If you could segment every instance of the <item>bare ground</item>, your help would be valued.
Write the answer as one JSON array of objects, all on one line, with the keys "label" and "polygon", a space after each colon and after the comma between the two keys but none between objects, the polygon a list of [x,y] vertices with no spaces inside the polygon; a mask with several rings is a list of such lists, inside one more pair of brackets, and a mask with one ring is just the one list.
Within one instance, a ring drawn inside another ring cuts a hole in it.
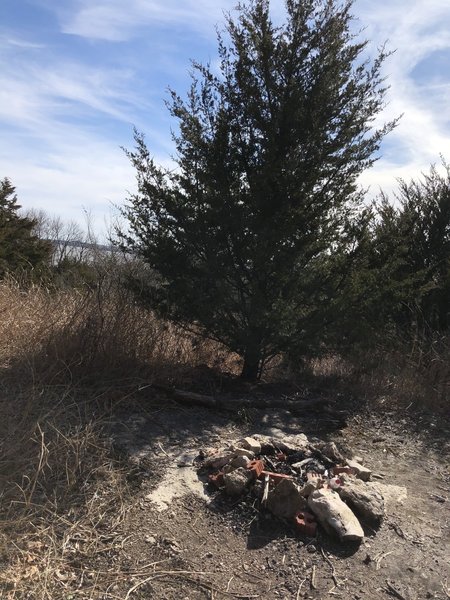
[{"label": "bare ground", "polygon": [[[196,408],[173,406],[157,409],[143,402],[141,409],[121,416],[112,428],[115,449],[126,455],[130,469],[129,478],[135,492],[124,523],[120,563],[131,575],[124,580],[117,582],[104,597],[173,600],[243,598],[278,599],[321,598],[418,600],[427,598],[446,599],[450,597],[449,539],[450,472],[448,459],[449,431],[441,424],[422,420],[416,415],[384,412],[381,417],[366,411],[343,420],[323,419],[320,414],[296,416],[287,411],[246,411],[233,415]],[[244,434],[281,432],[306,434],[332,440],[343,448],[352,448],[384,483],[406,486],[409,495],[402,503],[388,502],[386,518],[378,531],[366,529],[364,542],[359,546],[343,545],[321,532],[316,539],[301,537],[290,524],[258,512],[251,497],[232,502],[200,481],[190,462],[202,447],[216,446]]]}]

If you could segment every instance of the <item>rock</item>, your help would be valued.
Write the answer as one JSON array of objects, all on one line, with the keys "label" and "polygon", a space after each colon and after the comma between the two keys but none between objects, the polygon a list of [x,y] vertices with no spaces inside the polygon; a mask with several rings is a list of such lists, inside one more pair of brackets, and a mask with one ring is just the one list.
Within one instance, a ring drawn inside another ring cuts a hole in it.
[{"label": "rock", "polygon": [[230,464],[231,467],[235,468],[242,467],[246,469],[247,469],[251,461],[250,460],[247,456],[241,455],[239,455],[233,459]]},{"label": "rock", "polygon": [[249,482],[249,473],[244,467],[239,467],[231,472],[224,474],[224,480],[225,490],[228,495],[233,496],[237,496],[242,494],[247,486]]},{"label": "rock", "polygon": [[233,455],[236,456],[245,456],[250,459],[253,459],[255,455],[254,456],[254,452],[246,448],[237,447],[233,446]]},{"label": "rock", "polygon": [[387,509],[398,504],[402,505],[407,498],[407,489],[406,487],[376,482],[367,483],[382,495]]},{"label": "rock", "polygon": [[337,493],[328,489],[318,489],[311,493],[308,500],[308,505],[321,524],[328,532],[333,531],[336,533],[341,541],[360,541],[364,538],[364,533],[358,520],[349,507],[345,504]]},{"label": "rock", "polygon": [[364,481],[369,481],[371,476],[371,471],[367,468],[362,465],[358,462],[354,460],[347,460],[346,462],[349,467],[353,470],[358,478]]},{"label": "rock", "polygon": [[278,450],[284,453],[288,453],[302,450],[307,449],[309,443],[308,439],[306,435],[302,433],[298,434],[288,435],[285,434],[281,437],[275,437],[271,438],[271,442],[274,447]]},{"label": "rock", "polygon": [[157,543],[157,538],[151,535],[147,535],[146,537],[145,535],[144,541],[149,544],[153,545]]},{"label": "rock", "polygon": [[260,454],[261,450],[261,443],[252,437],[247,437],[240,441],[240,446],[245,449],[247,449],[251,451],[256,455]]},{"label": "rock", "polygon": [[206,459],[204,463],[204,467],[210,467],[216,469],[220,469],[229,463],[233,458],[235,454],[227,453],[219,453]]},{"label": "rock", "polygon": [[304,497],[309,497],[310,494],[317,489],[321,488],[323,485],[323,480],[321,476],[317,473],[309,472],[307,475],[307,481],[305,485],[301,489],[301,495]]},{"label": "rock", "polygon": [[289,519],[294,518],[297,513],[306,507],[306,502],[301,493],[301,488],[293,481],[289,479],[282,479],[273,490],[269,492],[267,502],[267,508],[276,516],[280,518],[285,518]]},{"label": "rock", "polygon": [[180,467],[189,467],[193,466],[194,462],[197,457],[197,454],[189,453],[183,453],[182,455],[177,458],[177,466]]},{"label": "rock", "polygon": [[351,506],[355,513],[373,523],[379,524],[383,518],[385,513],[384,497],[372,486],[368,483],[356,478],[347,476],[343,477],[343,473],[340,479],[343,479],[343,485],[339,487],[338,492],[341,498]]},{"label": "rock", "polygon": [[344,460],[344,458],[334,442],[321,442],[323,443],[316,444],[316,446],[324,456],[338,463],[342,463]]}]

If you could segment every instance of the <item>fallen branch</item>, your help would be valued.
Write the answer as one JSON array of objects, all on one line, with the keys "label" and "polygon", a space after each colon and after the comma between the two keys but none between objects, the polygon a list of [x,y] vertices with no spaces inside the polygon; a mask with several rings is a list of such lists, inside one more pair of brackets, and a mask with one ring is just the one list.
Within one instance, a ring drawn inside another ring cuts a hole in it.
[{"label": "fallen branch", "polygon": [[181,404],[194,405],[198,405],[210,408],[216,408],[235,411],[241,408],[250,408],[254,407],[263,409],[270,408],[298,409],[303,410],[311,410],[315,408],[319,408],[328,414],[338,414],[342,412],[326,406],[330,402],[323,398],[291,400],[283,398],[273,398],[269,399],[261,398],[248,398],[244,399],[222,398],[196,393],[158,384],[151,384],[150,387],[163,392]]}]

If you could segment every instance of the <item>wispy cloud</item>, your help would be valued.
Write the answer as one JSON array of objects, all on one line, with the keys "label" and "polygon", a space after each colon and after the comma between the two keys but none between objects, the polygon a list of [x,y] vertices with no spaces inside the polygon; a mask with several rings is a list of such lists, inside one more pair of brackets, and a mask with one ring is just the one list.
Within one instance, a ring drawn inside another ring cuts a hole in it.
[{"label": "wispy cloud", "polygon": [[9,48],[30,50],[28,49],[40,49],[45,47],[45,45],[41,43],[38,43],[27,40],[21,39],[18,37],[11,36],[7,34],[3,33],[2,35],[0,32],[0,53],[4,49]]},{"label": "wispy cloud", "polygon": [[60,13],[63,32],[92,39],[115,41],[126,41],[143,32],[145,28],[161,25],[179,25],[192,30],[214,36],[214,29],[210,26],[222,19],[223,9],[231,9],[236,3],[232,0],[224,0],[220,3],[209,0],[130,0],[125,3],[121,0],[99,0],[94,3],[90,0],[77,0]]},{"label": "wispy cloud", "polygon": [[[17,186],[22,204],[77,218],[83,206],[91,208],[99,223],[103,212],[109,212],[109,203],[121,201],[134,183],[134,174],[119,146],[131,146],[133,124],[146,133],[151,151],[168,164],[171,152],[170,123],[163,101],[167,84],[183,93],[188,84],[186,75],[190,58],[215,61],[216,49],[214,24],[223,24],[223,12],[234,8],[236,0],[62,0],[27,0],[35,12],[25,24],[26,12],[17,13],[16,18],[0,24],[0,133],[3,143],[0,147],[0,178],[7,175]],[[389,85],[388,104],[381,119],[388,120],[404,113],[400,124],[383,145],[381,158],[360,180],[365,185],[371,185],[374,194],[380,186],[388,190],[396,187],[396,177],[415,178],[443,153],[450,161],[450,72],[436,67],[430,76],[429,67],[450,56],[450,3],[446,0],[381,0],[356,0],[353,11],[366,28],[362,35],[372,40],[367,52],[373,56],[377,47],[387,40],[389,47],[397,50],[386,63],[385,71]],[[273,13],[278,23],[283,12],[283,1],[272,0]],[[36,26],[36,10],[42,17]]]},{"label": "wispy cloud", "polygon": [[383,116],[387,119],[404,114],[395,131],[391,133],[383,148],[383,155],[373,168],[362,176],[363,185],[371,184],[375,191],[379,185],[388,190],[396,187],[396,178],[408,179],[419,176],[431,163],[438,162],[441,153],[450,158],[450,74],[444,71],[432,84],[426,83],[420,77],[421,66],[427,59],[432,61],[437,52],[450,53],[450,5],[447,0],[430,0],[425,3],[421,1],[395,0],[374,6],[372,0],[356,0],[354,12],[360,17],[361,24],[367,25],[364,33],[371,41],[369,48],[373,51],[387,40],[388,48],[395,51],[386,63],[385,71],[390,89],[388,95],[389,102]]}]

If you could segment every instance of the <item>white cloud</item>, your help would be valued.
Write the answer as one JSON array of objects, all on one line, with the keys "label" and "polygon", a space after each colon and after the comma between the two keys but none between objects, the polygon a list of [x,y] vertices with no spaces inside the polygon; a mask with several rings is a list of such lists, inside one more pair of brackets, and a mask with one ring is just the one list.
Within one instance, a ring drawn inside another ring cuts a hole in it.
[{"label": "white cloud", "polygon": [[220,3],[209,0],[130,0],[125,3],[121,0],[99,0],[94,3],[90,0],[76,0],[69,9],[61,13],[62,30],[67,33],[89,38],[113,41],[125,41],[133,37],[141,28],[167,24],[174,25],[178,24],[192,30],[209,35],[214,35],[213,25],[222,20],[223,9],[231,9],[235,4],[233,0],[224,0]]},{"label": "white cloud", "polygon": [[372,41],[369,47],[371,53],[385,41],[394,52],[384,67],[390,89],[388,93],[389,103],[382,116],[387,120],[403,114],[401,121],[395,131],[390,134],[382,149],[383,155],[374,167],[363,175],[361,180],[364,185],[372,184],[374,191],[380,185],[386,190],[397,188],[396,178],[410,179],[419,177],[421,172],[427,171],[430,164],[438,162],[440,153],[450,158],[450,106],[449,101],[450,79],[446,73],[442,74],[444,80],[424,86],[414,72],[415,68],[438,51],[450,52],[450,5],[447,0],[414,0],[392,0],[388,3],[374,5],[372,0],[357,0],[353,11],[360,17],[361,24],[367,25],[364,35]]},{"label": "white cloud", "polygon": [[[65,0],[58,4],[51,0],[38,0],[58,15],[62,33],[53,47],[51,35],[42,42],[37,33],[31,39],[3,27],[0,33],[0,55],[3,59],[0,74],[0,123],[3,127],[0,151],[0,177],[9,176],[17,187],[20,199],[26,207],[41,208],[80,220],[81,206],[91,208],[98,227],[102,226],[102,214],[109,211],[110,202],[121,202],[134,180],[134,173],[118,145],[131,146],[131,123],[146,132],[151,149],[162,155],[171,151],[169,124],[160,123],[166,114],[162,101],[166,84],[177,86],[189,67],[188,58],[203,58],[185,50],[189,43],[195,44],[207,37],[200,51],[207,52],[210,45],[213,60],[216,53],[214,24],[223,22],[223,11],[232,9],[237,0],[94,0]],[[372,40],[369,51],[373,55],[377,47],[387,39],[390,47],[398,51],[386,62],[386,74],[391,88],[388,94],[389,103],[383,116],[384,121],[405,113],[399,125],[382,147],[383,157],[360,179],[376,193],[380,185],[387,190],[396,188],[396,177],[417,177],[443,154],[450,160],[450,78],[444,73],[427,86],[417,79],[417,66],[438,51],[450,52],[450,5],[447,0],[391,0],[374,4],[373,0],[356,0],[353,11],[367,28],[363,35]],[[131,40],[144,37],[152,43],[152,53],[143,55]],[[75,40],[82,53],[65,56],[65,44]],[[272,0],[273,12],[278,23],[284,3],[280,0]],[[164,74],[164,81],[154,79],[154,62]],[[96,51],[111,48],[108,58]]]}]

